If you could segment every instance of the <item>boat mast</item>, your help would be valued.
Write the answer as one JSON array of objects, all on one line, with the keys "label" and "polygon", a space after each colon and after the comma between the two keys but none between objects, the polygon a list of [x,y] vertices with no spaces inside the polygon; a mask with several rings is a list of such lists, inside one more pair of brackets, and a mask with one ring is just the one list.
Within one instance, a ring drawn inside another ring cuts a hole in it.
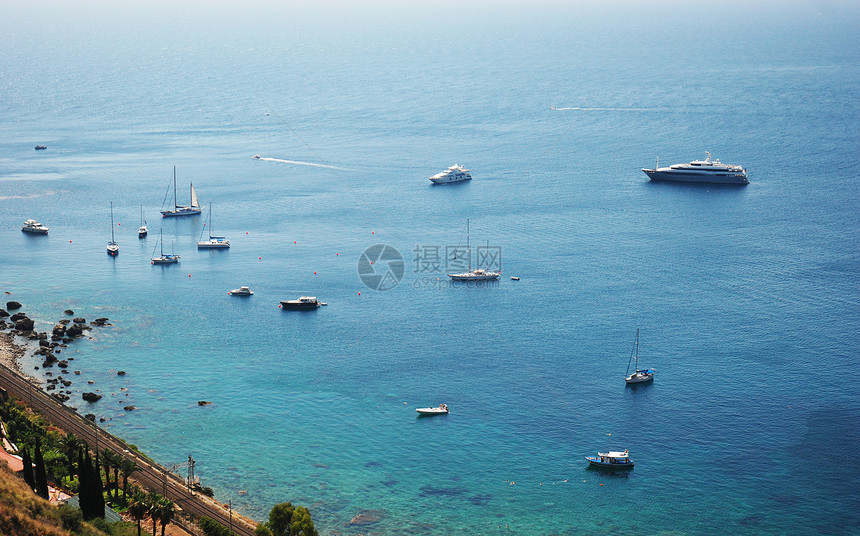
[{"label": "boat mast", "polygon": [[471,254],[470,243],[469,230],[470,221],[467,217],[467,254],[468,268],[468,272],[471,272]]},{"label": "boat mast", "polygon": [[115,242],[114,237],[114,225],[112,207],[112,201],[111,203],[111,230],[112,234],[111,241],[112,243]]},{"label": "boat mast", "polygon": [[175,165],[174,167],[173,173],[174,191],[174,208],[175,210],[178,208],[177,195],[176,186],[176,182]]},{"label": "boat mast", "polygon": [[639,333],[639,329],[641,328],[637,328],[637,333],[635,347],[635,372],[639,372],[638,365],[638,349]]}]

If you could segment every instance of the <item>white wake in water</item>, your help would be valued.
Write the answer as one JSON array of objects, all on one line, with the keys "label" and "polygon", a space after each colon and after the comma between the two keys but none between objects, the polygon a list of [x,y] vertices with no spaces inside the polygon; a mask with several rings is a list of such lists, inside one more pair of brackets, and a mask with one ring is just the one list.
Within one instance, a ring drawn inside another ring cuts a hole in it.
[{"label": "white wake in water", "polygon": [[282,163],[315,167],[337,170],[350,171],[348,168],[346,168],[330,165],[310,162],[290,160],[285,159],[271,158],[261,157],[257,160]]},{"label": "white wake in water", "polygon": [[652,108],[621,108],[599,107],[557,107],[553,105],[551,107],[552,110],[561,111],[571,110],[584,111],[632,111],[636,112],[641,111],[656,111]]}]

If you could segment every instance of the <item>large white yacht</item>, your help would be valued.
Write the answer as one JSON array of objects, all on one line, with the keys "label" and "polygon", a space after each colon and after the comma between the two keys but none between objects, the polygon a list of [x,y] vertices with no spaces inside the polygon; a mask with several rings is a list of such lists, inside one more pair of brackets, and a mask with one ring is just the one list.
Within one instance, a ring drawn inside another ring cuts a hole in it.
[{"label": "large white yacht", "polygon": [[459,182],[464,181],[471,180],[472,178],[468,170],[458,164],[451,166],[446,170],[429,177],[429,180],[435,184]]},{"label": "large white yacht", "polygon": [[712,161],[710,153],[706,152],[706,160],[694,160],[688,164],[675,164],[668,167],[660,168],[658,162],[654,169],[643,168],[642,171],[648,175],[652,181],[685,182],[736,184],[749,184],[745,168],[741,166],[721,163],[718,159]]},{"label": "large white yacht", "polygon": [[50,229],[37,221],[32,219],[27,219],[24,223],[22,230],[24,232],[36,234],[47,234]]}]

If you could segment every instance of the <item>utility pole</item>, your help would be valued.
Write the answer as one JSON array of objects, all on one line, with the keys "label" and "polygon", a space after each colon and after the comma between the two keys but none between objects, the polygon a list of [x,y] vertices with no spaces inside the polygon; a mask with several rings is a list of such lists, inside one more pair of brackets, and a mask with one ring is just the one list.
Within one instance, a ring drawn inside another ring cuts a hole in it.
[{"label": "utility pole", "polygon": [[232,519],[232,499],[229,500],[229,504],[230,524],[230,530],[232,533],[233,528]]}]

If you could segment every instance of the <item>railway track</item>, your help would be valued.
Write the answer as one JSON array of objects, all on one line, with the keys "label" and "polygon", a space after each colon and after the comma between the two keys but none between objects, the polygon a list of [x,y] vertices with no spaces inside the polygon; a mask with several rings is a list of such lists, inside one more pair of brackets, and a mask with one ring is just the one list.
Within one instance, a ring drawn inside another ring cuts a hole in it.
[{"label": "railway track", "polygon": [[24,401],[41,414],[53,425],[75,435],[86,442],[90,449],[101,451],[107,448],[125,458],[132,460],[138,467],[134,474],[134,479],[147,489],[158,492],[168,498],[185,511],[199,517],[209,517],[230,528],[240,536],[254,536],[255,524],[246,518],[232,514],[225,506],[210,498],[190,490],[183,480],[163,467],[154,463],[135,452],[122,440],[103,430],[99,426],[47,394],[37,386],[6,366],[0,365],[0,387],[4,388],[9,394]]}]

